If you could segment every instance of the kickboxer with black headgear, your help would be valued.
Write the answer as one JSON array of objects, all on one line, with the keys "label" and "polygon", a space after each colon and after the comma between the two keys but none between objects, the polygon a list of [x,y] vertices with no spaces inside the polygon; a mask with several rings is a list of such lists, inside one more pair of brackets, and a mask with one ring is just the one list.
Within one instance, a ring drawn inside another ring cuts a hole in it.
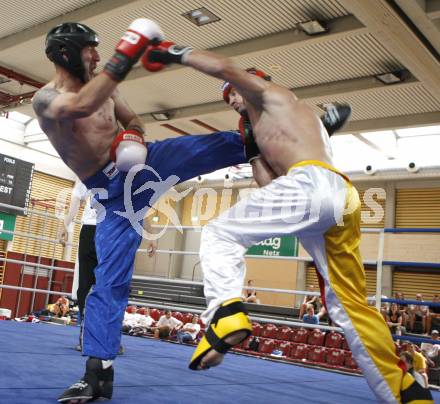
[{"label": "kickboxer with black headgear", "polygon": [[[116,87],[126,76],[150,43],[162,40],[164,36],[157,24],[150,20],[138,19],[131,24],[116,46],[115,54],[105,65],[102,73],[95,74],[99,56],[97,50],[98,39],[93,30],[83,24],[75,23],[60,24],[49,32],[46,44],[48,57],[54,62],[55,77],[33,97],[33,105],[41,127],[62,159],[75,173],[88,190],[94,194],[93,206],[98,208],[95,242],[98,261],[95,270],[96,283],[86,298],[83,323],[82,342],[83,355],[88,356],[85,375],[59,397],[58,402],[75,404],[103,398],[111,399],[113,391],[113,361],[118,353],[121,339],[121,327],[128,300],[136,253],[144,233],[142,222],[152,205],[175,184],[217,170],[246,162],[240,137],[235,131],[216,132],[210,135],[194,135],[143,143],[143,123],[117,91]],[[129,181],[131,173],[126,174],[131,168],[136,173],[134,181]],[[125,215],[127,203],[131,203],[133,212]],[[125,129],[120,132],[119,125]]]}]

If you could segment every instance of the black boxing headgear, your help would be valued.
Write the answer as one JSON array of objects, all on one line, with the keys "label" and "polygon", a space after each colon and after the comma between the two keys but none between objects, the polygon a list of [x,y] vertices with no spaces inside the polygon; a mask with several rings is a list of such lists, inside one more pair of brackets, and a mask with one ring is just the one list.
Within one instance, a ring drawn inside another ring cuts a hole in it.
[{"label": "black boxing headgear", "polygon": [[[271,81],[272,78],[264,72],[255,68],[250,68],[246,69],[246,71],[251,74],[253,74],[257,76],[262,78],[267,81]],[[229,104],[229,94],[232,89],[232,84],[228,82],[224,82],[222,86],[222,88],[223,98],[226,103]]]},{"label": "black boxing headgear", "polygon": [[54,63],[64,68],[85,83],[85,70],[81,55],[82,49],[89,45],[96,46],[99,44],[99,38],[95,31],[83,24],[77,23],[63,23],[51,29],[47,35],[45,44],[47,57]]}]

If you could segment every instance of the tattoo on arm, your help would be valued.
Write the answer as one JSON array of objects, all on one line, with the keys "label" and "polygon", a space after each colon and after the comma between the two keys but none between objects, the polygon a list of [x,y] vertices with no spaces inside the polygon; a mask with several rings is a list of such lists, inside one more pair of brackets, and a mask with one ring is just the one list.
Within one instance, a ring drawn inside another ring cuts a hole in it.
[{"label": "tattoo on arm", "polygon": [[43,88],[38,91],[35,95],[32,102],[33,108],[35,112],[38,116],[43,116],[46,110],[55,98],[60,94],[59,91],[53,88]]}]

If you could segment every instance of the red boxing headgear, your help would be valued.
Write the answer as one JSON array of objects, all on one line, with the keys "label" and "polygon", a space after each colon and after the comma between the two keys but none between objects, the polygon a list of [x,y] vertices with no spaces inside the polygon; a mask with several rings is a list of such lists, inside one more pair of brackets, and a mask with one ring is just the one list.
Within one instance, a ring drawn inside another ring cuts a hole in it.
[{"label": "red boxing headgear", "polygon": [[[226,103],[229,104],[229,95],[232,88],[233,87],[231,83],[225,81],[222,86],[222,88],[223,98]],[[271,77],[261,70],[255,69],[257,68],[249,68],[245,70],[249,73],[257,76],[262,78],[267,81],[271,81]]]}]

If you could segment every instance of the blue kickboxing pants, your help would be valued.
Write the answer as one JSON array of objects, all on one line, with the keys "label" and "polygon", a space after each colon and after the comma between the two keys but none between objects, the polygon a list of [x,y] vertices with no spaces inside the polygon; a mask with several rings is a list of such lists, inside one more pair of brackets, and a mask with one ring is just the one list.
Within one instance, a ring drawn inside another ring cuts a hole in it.
[{"label": "blue kickboxing pants", "polygon": [[217,132],[210,135],[193,135],[147,143],[148,153],[144,169],[140,170],[136,174],[119,172],[112,163],[83,182],[93,192],[95,201],[94,206],[98,211],[98,220],[95,239],[98,264],[95,270],[96,283],[92,288],[86,300],[82,338],[83,342],[83,354],[105,360],[115,359],[119,349],[121,336],[121,327],[128,299],[136,252],[142,239],[142,234],[139,230],[147,210],[165,193],[174,185],[187,180],[219,169],[246,162],[242,142],[237,132]]}]

